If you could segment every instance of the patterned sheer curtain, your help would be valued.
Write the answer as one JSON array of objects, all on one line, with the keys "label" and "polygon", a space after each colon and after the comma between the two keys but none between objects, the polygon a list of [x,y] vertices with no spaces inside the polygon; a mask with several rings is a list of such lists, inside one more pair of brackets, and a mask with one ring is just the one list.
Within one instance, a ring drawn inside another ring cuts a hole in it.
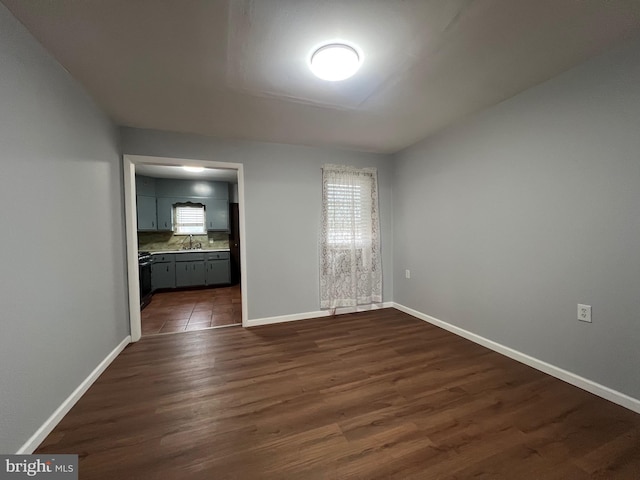
[{"label": "patterned sheer curtain", "polygon": [[320,274],[321,308],[332,309],[339,307],[349,307],[382,302],[382,281],[378,200],[377,170],[373,168],[358,169],[345,166],[323,165],[323,180],[322,223],[320,245]]}]

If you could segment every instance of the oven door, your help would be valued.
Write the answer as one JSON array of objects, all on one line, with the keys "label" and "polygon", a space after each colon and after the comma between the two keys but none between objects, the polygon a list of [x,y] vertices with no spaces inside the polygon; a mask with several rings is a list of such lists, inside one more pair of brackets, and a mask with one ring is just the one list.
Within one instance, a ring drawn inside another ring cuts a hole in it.
[{"label": "oven door", "polygon": [[151,300],[152,287],[151,282],[151,268],[152,260],[144,260],[139,262],[139,272],[140,294],[141,309],[145,307]]}]

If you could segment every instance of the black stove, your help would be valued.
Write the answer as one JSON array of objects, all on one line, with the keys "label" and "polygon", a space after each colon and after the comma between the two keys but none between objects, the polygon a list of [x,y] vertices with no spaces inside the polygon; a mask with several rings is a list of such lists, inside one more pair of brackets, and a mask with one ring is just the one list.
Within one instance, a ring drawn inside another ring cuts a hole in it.
[{"label": "black stove", "polygon": [[141,310],[150,303],[152,296],[151,271],[152,259],[151,253],[142,251],[138,253],[139,271],[140,297],[140,306]]},{"label": "black stove", "polygon": [[139,251],[138,254],[138,258],[139,262],[144,261],[149,261],[153,258],[152,257],[150,252],[143,251]]}]

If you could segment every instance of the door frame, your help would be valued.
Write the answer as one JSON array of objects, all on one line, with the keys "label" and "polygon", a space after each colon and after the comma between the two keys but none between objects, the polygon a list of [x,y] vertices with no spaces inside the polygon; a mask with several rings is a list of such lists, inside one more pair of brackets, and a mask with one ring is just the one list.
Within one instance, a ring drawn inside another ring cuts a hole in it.
[{"label": "door frame", "polygon": [[244,200],[244,180],[243,163],[230,163],[207,160],[186,159],[135,155],[124,154],[123,158],[125,223],[127,261],[129,319],[132,343],[141,339],[141,322],[139,284],[136,197],[135,174],[135,166],[141,164],[151,164],[171,166],[187,165],[236,170],[238,183],[239,223],[240,231],[240,255],[242,326],[246,328],[248,319],[247,314],[248,299],[247,288],[245,215]]}]

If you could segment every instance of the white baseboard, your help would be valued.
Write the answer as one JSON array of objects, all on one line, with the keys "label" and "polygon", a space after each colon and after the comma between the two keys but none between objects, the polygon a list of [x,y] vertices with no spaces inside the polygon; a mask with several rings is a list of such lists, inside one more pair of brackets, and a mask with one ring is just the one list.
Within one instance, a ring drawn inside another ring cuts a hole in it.
[{"label": "white baseboard", "polygon": [[127,336],[113,351],[109,353],[106,357],[53,413],[27,441],[15,454],[31,454],[42,442],[96,380],[119,354],[131,341],[131,337]]},{"label": "white baseboard", "polygon": [[437,326],[469,340],[550,375],[598,396],[638,413],[640,413],[640,400],[634,398],[588,379],[508,347],[436,318],[400,304],[394,303],[395,308],[417,318]]},{"label": "white baseboard", "polygon": [[[318,310],[320,311],[315,311],[296,314],[261,318],[248,320],[246,324],[247,327],[272,324],[316,318],[331,316],[331,310]],[[375,310],[383,308],[390,308],[394,306],[394,302],[385,302],[380,304],[374,304],[356,307],[340,308],[336,309],[336,314],[342,314],[366,311]]]}]

